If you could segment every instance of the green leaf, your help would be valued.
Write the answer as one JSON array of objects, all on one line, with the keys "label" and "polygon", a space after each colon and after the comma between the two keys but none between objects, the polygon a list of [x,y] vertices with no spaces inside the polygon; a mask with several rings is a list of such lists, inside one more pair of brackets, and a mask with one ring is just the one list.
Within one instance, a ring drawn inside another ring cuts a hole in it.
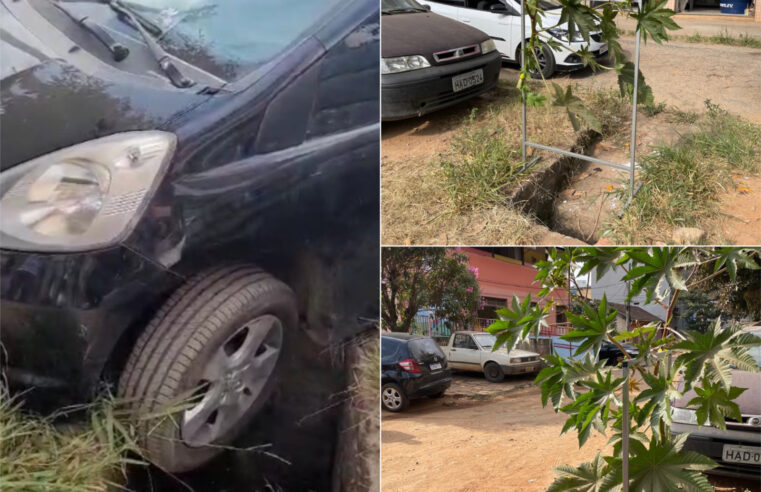
[{"label": "green leaf", "polygon": [[661,281],[665,279],[672,290],[688,290],[683,278],[681,270],[685,267],[695,264],[695,261],[686,256],[687,248],[663,247],[662,248],[636,249],[629,251],[629,256],[632,266],[628,273],[622,278],[626,280],[634,280],[626,300],[630,300],[644,289],[646,294],[646,303],[650,303],[653,297],[663,297],[658,289]]},{"label": "green leaf", "polygon": [[582,305],[583,310],[583,314],[579,315],[569,312],[565,313],[568,319],[575,328],[568,333],[561,336],[562,339],[573,342],[582,342],[575,352],[576,356],[591,351],[595,356],[598,354],[603,341],[607,338],[608,334],[615,326],[615,321],[617,314],[617,309],[608,310],[607,296],[604,294],[597,310],[588,305]]},{"label": "green leaf", "polygon": [[[621,96],[626,97],[633,102],[634,84],[634,64],[631,62],[626,62],[622,65],[615,68],[618,75],[618,83]],[[646,105],[655,103],[651,87],[646,82],[641,70],[638,70],[638,78],[637,101],[639,105]]]},{"label": "green leaf", "polygon": [[761,253],[761,248],[745,248],[725,247],[717,250],[719,257],[715,262],[714,271],[715,272],[726,266],[729,275],[731,280],[735,282],[738,267],[756,270],[761,268],[754,260],[752,256],[755,253]]},{"label": "green leaf", "polygon": [[532,92],[526,93],[526,104],[531,107],[542,107],[547,98],[544,95]]},{"label": "green leaf", "polygon": [[[648,444],[636,439],[630,441],[629,475],[630,477],[629,490],[663,491],[672,490],[680,490],[702,492],[713,492],[713,488],[701,472],[717,467],[714,461],[693,451],[681,451],[688,434],[684,433],[664,441],[659,441],[654,434]],[[606,476],[601,487],[608,487],[622,482],[620,467],[622,458],[607,458],[607,463],[617,471]]]},{"label": "green leaf", "polygon": [[676,367],[672,367],[670,374],[666,374],[664,369],[661,375],[655,375],[645,372],[642,373],[643,380],[650,387],[642,391],[633,399],[634,403],[646,401],[637,420],[642,421],[649,415],[652,429],[657,429],[661,420],[670,425],[671,421],[671,409],[670,402],[683,396],[676,388],[673,381],[673,377],[676,372]]},{"label": "green leaf", "polygon": [[686,331],[684,335],[686,339],[673,345],[672,349],[685,351],[676,360],[676,365],[685,367],[685,381],[686,389],[692,387],[693,382],[704,377],[711,383],[719,382],[727,390],[731,388],[732,377],[731,370],[733,366],[741,370],[752,372],[761,372],[755,360],[748,352],[749,347],[761,345],[761,338],[743,331],[738,326],[722,328],[721,323],[721,318],[717,318],[712,327],[705,333],[694,331]]},{"label": "green leaf", "polygon": [[581,124],[579,120],[582,120],[588,126],[599,133],[603,131],[601,123],[595,114],[590,109],[586,107],[581,99],[573,94],[571,86],[567,86],[565,92],[557,83],[553,82],[553,89],[555,92],[553,96],[553,106],[564,107],[566,110],[575,132],[580,130]]},{"label": "green leaf", "polygon": [[584,40],[589,41],[590,31],[594,31],[597,29],[596,20],[596,14],[593,9],[583,4],[583,0],[558,0],[562,7],[561,16],[558,24],[561,25],[567,22],[568,24],[569,39],[573,38],[576,32],[580,32]]},{"label": "green leaf", "polygon": [[546,320],[551,307],[549,303],[542,307],[538,304],[532,306],[532,299],[530,293],[521,303],[516,296],[513,296],[510,309],[504,307],[496,312],[499,319],[487,327],[487,331],[498,337],[491,351],[495,351],[504,345],[508,351],[514,349],[518,342],[525,340],[532,334],[538,335],[540,328],[547,325]]},{"label": "green leaf", "polygon": [[547,492],[573,491],[590,492],[602,492],[610,489],[604,489],[603,486],[606,476],[612,472],[612,467],[608,465],[602,457],[602,453],[598,451],[592,461],[583,463],[577,467],[563,465],[555,467],[554,472],[559,476],[553,482],[547,490]]},{"label": "green leaf", "polygon": [[739,406],[733,401],[748,388],[731,387],[727,390],[718,383],[712,384],[706,378],[702,383],[702,387],[695,387],[696,397],[690,400],[686,406],[693,407],[697,406],[696,413],[698,425],[703,425],[707,420],[712,425],[726,431],[726,426],[724,417],[730,417],[738,421],[742,421],[742,417]]},{"label": "green leaf", "polygon": [[661,0],[656,2],[655,0],[649,0],[642,4],[638,13],[634,13],[630,16],[638,21],[638,28],[641,29],[643,40],[646,41],[649,34],[655,42],[659,44],[664,40],[668,40],[667,30],[676,30],[681,29],[670,17],[676,14],[674,11],[665,7],[667,0]]},{"label": "green leaf", "polygon": [[555,412],[559,410],[564,395],[572,400],[576,398],[577,394],[573,386],[578,382],[596,374],[605,367],[605,360],[596,362],[591,354],[581,359],[564,358],[558,355],[551,354],[542,356],[548,366],[539,372],[534,382],[541,389],[543,406],[547,405],[548,401],[552,402]]}]

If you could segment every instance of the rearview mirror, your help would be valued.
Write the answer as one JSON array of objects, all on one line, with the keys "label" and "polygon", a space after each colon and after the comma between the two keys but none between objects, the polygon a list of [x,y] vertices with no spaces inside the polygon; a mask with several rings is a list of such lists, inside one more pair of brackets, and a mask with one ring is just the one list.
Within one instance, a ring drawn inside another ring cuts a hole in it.
[{"label": "rearview mirror", "polygon": [[493,4],[489,7],[491,12],[500,13],[504,13],[508,11],[507,6],[501,3],[496,3],[498,4]]},{"label": "rearview mirror", "polygon": [[421,5],[424,10],[429,11],[431,10],[431,6],[427,4],[423,4]]}]

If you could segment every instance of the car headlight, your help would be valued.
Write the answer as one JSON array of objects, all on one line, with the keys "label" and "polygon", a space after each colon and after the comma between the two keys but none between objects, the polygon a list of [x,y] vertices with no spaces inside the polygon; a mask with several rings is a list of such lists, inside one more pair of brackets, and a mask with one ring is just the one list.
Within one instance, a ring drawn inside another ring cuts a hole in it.
[{"label": "car headlight", "polygon": [[420,55],[412,55],[408,56],[404,56],[391,58],[381,58],[381,74],[397,73],[430,67],[430,64],[426,58]]},{"label": "car headlight", "polygon": [[481,53],[486,54],[496,50],[496,46],[493,39],[489,39],[487,40],[482,42],[480,46],[481,48]]},{"label": "car headlight", "polygon": [[[567,29],[553,28],[547,30],[552,36],[560,40],[565,42],[569,42],[569,37]],[[579,31],[576,31],[570,41],[575,42],[579,42],[583,41],[583,37]]]},{"label": "car headlight", "polygon": [[688,409],[684,408],[680,408],[672,407],[672,418],[674,422],[686,424],[696,425],[698,424],[695,410]]},{"label": "car headlight", "polygon": [[131,229],[133,219],[151,194],[158,177],[171,159],[176,146],[176,138],[173,134],[159,131],[121,133],[75,145],[34,159],[0,173],[0,232],[4,247],[29,251],[72,251],[94,249],[114,242]]}]

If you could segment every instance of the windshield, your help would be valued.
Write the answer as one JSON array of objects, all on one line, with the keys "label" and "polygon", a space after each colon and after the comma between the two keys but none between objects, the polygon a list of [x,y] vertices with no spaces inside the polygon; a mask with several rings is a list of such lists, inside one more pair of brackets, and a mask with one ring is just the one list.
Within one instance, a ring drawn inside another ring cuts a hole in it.
[{"label": "windshield", "polygon": [[414,339],[409,342],[409,348],[414,358],[419,361],[430,359],[433,355],[443,359],[443,353],[434,340],[430,338],[423,338],[419,339]]},{"label": "windshield", "polygon": [[421,4],[414,0],[382,0],[382,13],[386,14],[393,13],[416,12],[424,12],[426,11]]},{"label": "windshield", "polygon": [[473,334],[474,337],[482,348],[486,350],[491,350],[491,349],[496,341],[496,336],[486,333],[483,334]]},{"label": "windshield", "polygon": [[316,1],[312,0],[292,0],[287,3],[277,0],[143,0],[139,2],[123,1],[124,5],[134,9],[160,27],[163,32],[158,40],[164,49],[183,60],[226,80],[234,80],[268,62],[289,47],[302,40],[312,26],[338,6],[339,0]]}]

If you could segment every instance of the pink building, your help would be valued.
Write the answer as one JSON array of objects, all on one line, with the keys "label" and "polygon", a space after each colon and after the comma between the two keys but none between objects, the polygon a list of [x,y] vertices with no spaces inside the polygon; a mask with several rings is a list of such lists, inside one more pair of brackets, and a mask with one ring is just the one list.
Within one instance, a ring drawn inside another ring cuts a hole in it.
[{"label": "pink building", "polygon": [[[533,264],[547,258],[546,248],[492,247],[458,248],[458,251],[468,256],[470,266],[476,274],[483,303],[479,311],[476,326],[471,329],[484,330],[496,317],[496,310],[507,306],[514,295],[522,301],[529,294],[542,305],[545,301],[536,296],[542,286],[534,282],[537,271]],[[547,322],[551,325],[549,330],[544,330],[540,335],[547,336],[565,333],[567,329],[565,312],[570,304],[567,291],[557,290],[551,294],[553,305]]]}]

